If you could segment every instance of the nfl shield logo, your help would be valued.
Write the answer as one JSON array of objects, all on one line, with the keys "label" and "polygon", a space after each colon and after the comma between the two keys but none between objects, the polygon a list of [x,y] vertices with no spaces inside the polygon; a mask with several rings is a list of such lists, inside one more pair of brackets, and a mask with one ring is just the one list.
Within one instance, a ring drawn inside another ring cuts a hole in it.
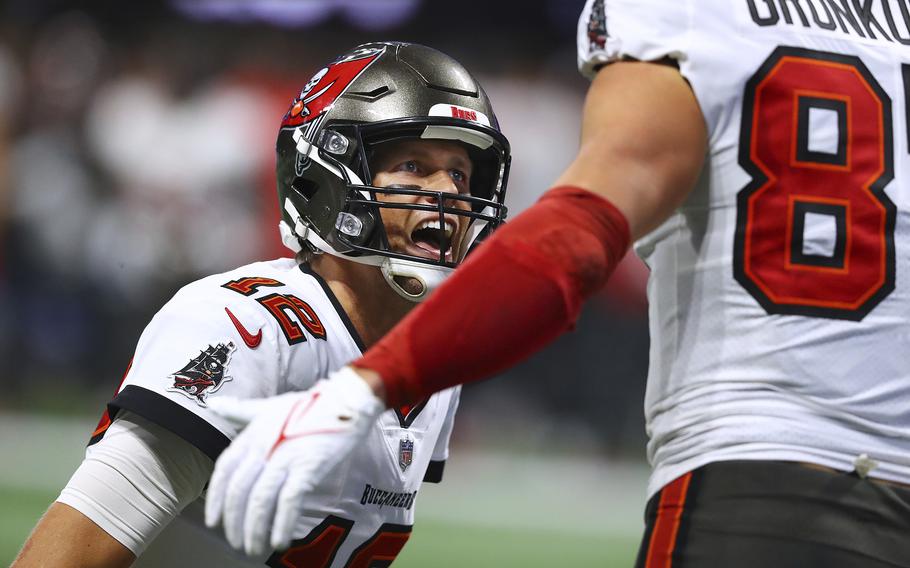
[{"label": "nfl shield logo", "polygon": [[411,465],[413,457],[414,444],[413,440],[406,438],[401,438],[399,445],[399,464],[403,472]]}]

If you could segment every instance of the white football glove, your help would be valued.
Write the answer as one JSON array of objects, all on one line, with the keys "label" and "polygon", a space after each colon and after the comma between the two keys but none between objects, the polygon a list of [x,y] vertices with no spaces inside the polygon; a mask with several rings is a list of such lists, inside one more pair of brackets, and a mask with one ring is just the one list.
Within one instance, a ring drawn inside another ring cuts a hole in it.
[{"label": "white football glove", "polygon": [[385,409],[384,403],[376,397],[369,385],[349,367],[344,367],[305,391],[288,393],[264,399],[245,400],[213,397],[206,402],[211,409],[240,426],[250,423],[218,458],[207,492],[205,519],[208,527],[215,527],[222,519],[226,536],[231,546],[252,556],[287,547],[307,494],[323,480],[333,467],[350,455],[366,436],[376,419]]}]

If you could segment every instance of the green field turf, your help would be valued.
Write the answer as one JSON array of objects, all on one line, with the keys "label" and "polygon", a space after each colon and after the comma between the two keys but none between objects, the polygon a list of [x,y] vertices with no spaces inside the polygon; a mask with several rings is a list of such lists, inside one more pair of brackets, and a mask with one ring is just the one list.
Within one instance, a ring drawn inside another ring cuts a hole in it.
[{"label": "green field turf", "polygon": [[9,566],[31,529],[55,497],[57,493],[40,491],[31,491],[0,486],[0,566]]},{"label": "green field turf", "polygon": [[[644,463],[610,461],[585,455],[520,455],[467,445],[453,448],[442,484],[423,484],[416,503],[416,525],[407,546],[394,564],[395,568],[552,568],[628,568],[633,564],[642,525],[647,467]],[[0,567],[9,565],[34,524],[62,488],[82,457],[85,439],[95,422],[92,417],[73,419],[0,413],[0,454],[17,457],[0,466]]]},{"label": "green field turf", "polygon": [[573,535],[516,529],[505,526],[500,529],[490,529],[418,520],[412,537],[394,566],[398,568],[492,568],[515,567],[528,568],[559,567],[572,568],[579,567],[629,568],[633,565],[638,544],[638,538]]},{"label": "green field turf", "polygon": [[[556,532],[505,527],[489,528],[433,520],[417,522],[408,544],[395,564],[395,568],[462,568],[466,566],[482,568],[520,567],[524,568],[563,567],[628,567],[632,565],[637,545],[637,539],[625,537],[606,537],[589,534],[570,535],[563,531]],[[57,493],[23,490],[0,486],[0,501],[2,508],[0,515],[0,567],[9,565],[33,525]]]}]

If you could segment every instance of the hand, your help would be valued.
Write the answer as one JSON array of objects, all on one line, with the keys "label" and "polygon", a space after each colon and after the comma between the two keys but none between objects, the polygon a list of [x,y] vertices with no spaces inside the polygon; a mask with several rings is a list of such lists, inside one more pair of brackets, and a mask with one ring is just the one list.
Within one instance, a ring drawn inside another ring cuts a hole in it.
[{"label": "hand", "polygon": [[222,519],[227,539],[233,548],[245,550],[248,555],[260,555],[271,549],[282,549],[288,546],[307,493],[317,486],[336,465],[352,453],[365,437],[385,406],[366,382],[349,367],[344,367],[306,391],[289,393],[265,399],[244,400],[212,397],[207,403],[212,410],[241,426],[250,424],[217,459],[206,497],[206,525],[214,528]]}]

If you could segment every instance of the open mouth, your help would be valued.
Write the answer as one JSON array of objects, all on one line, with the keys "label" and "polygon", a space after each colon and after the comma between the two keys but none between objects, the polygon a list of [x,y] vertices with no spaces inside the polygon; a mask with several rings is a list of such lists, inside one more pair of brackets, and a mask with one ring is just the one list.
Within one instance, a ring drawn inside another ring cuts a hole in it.
[{"label": "open mouth", "polygon": [[441,256],[446,260],[452,260],[452,239],[455,229],[455,223],[447,219],[441,224],[438,218],[420,222],[411,232],[410,239],[419,251],[415,251],[419,256],[438,260]]}]

